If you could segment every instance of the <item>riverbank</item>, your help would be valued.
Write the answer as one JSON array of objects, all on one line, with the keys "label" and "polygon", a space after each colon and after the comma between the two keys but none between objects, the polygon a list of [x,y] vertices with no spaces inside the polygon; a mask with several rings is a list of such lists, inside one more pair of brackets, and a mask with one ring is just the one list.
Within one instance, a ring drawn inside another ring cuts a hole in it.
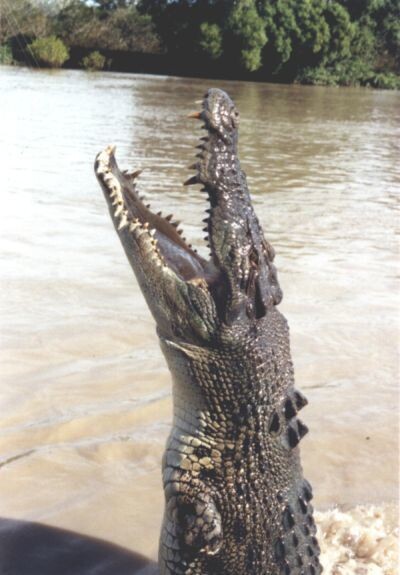
[{"label": "riverbank", "polygon": [[[239,68],[232,62],[221,63],[212,61],[205,61],[201,58],[178,59],[167,54],[156,54],[118,50],[103,49],[99,52],[104,60],[104,71],[135,74],[144,74],[164,76],[192,77],[201,79],[222,80],[283,84],[297,84],[323,86],[352,87],[356,86],[370,88],[390,90],[400,90],[400,76],[390,72],[371,72],[358,79],[351,80],[345,75],[340,76],[333,70],[315,70],[294,78],[292,73],[272,74],[264,69],[254,72],[249,72]],[[26,47],[16,45],[3,57],[3,63],[29,67],[33,69],[37,69],[42,67]],[[84,60],[94,52],[90,49],[72,46],[69,50],[69,56],[62,68],[66,69],[82,69]]]}]

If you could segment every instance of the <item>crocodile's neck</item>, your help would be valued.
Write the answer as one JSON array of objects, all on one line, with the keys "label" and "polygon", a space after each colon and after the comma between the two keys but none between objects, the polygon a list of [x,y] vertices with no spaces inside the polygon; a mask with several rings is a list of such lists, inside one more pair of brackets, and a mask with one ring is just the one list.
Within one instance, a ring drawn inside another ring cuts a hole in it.
[{"label": "crocodile's neck", "polygon": [[[315,535],[316,529],[312,516],[311,489],[302,476],[297,445],[307,430],[296,415],[306,403],[304,396],[293,387],[293,372],[288,343],[287,325],[282,315],[274,308],[267,315],[265,322],[270,327],[235,349],[206,349],[162,340],[162,348],[173,377],[174,420],[163,463],[163,480],[167,501],[160,547],[161,573],[191,573],[212,575],[234,573],[241,574],[316,573],[320,571],[318,559],[319,550]],[[204,549],[202,554],[193,553],[198,548]]]}]

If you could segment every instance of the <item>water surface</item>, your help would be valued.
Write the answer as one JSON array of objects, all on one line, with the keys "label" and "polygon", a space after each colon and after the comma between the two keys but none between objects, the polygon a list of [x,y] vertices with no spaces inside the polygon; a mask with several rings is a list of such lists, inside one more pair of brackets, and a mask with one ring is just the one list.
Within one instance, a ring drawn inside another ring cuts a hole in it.
[{"label": "water surface", "polygon": [[171,418],[170,378],[158,347],[154,325],[115,234],[92,168],[95,154],[109,143],[116,143],[120,166],[145,169],[139,185],[153,207],[175,213],[184,223],[185,235],[205,254],[201,231],[205,205],[198,188],[183,188],[199,133],[197,124],[185,117],[210,85],[228,90],[241,111],[240,154],[259,217],[274,248],[284,298],[281,308],[289,320],[297,383],[311,401],[302,416],[312,431],[301,444],[306,475],[315,486],[315,505],[321,509],[341,505],[393,503],[397,492],[397,290],[396,197],[399,191],[399,144],[400,96],[394,92],[254,84],[116,74],[90,74],[68,71],[48,72],[0,67],[1,247],[1,331],[0,514],[16,520],[35,521],[97,537],[155,558],[163,503],[159,464]]}]

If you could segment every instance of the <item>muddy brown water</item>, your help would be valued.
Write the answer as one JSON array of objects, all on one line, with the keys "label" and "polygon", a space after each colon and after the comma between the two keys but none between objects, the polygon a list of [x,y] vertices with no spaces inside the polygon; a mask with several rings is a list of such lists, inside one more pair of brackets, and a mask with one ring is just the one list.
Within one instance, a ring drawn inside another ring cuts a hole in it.
[{"label": "muddy brown water", "polygon": [[171,419],[171,380],[158,346],[153,323],[115,233],[93,171],[94,155],[109,143],[116,143],[120,166],[143,170],[140,186],[152,206],[183,219],[185,235],[205,254],[201,231],[205,200],[196,187],[183,187],[200,133],[198,125],[185,117],[210,85],[228,90],[241,111],[240,155],[260,221],[277,254],[276,261],[285,298],[280,306],[289,321],[297,385],[310,399],[302,418],[312,430],[301,444],[305,473],[315,488],[315,506],[322,510],[337,506],[394,504],[397,492],[397,400],[398,286],[396,280],[398,249],[394,234],[399,183],[399,144],[400,94],[393,92],[242,83],[117,74],[90,74],[70,71],[48,72],[2,67],[0,71],[1,258],[0,515],[6,519],[0,534],[24,524],[48,526],[155,558],[163,504],[160,475],[160,460]]}]

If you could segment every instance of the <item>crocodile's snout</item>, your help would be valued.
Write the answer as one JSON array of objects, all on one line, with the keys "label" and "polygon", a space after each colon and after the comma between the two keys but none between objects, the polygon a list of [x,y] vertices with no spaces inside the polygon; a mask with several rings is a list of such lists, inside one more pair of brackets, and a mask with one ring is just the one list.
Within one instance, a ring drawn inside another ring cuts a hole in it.
[{"label": "crocodile's snout", "polygon": [[205,95],[203,105],[203,111],[202,116],[208,129],[217,131],[222,139],[227,139],[236,132],[239,126],[239,113],[230,97],[224,92],[218,89],[209,89]]},{"label": "crocodile's snout", "polygon": [[262,229],[254,212],[247,186],[246,176],[241,167],[237,154],[239,114],[233,102],[225,92],[217,89],[210,89],[205,95],[201,113],[191,115],[204,122],[207,135],[200,140],[198,160],[192,167],[197,173],[185,183],[190,184],[202,184],[210,202],[209,217],[205,220],[212,258],[216,268],[221,272],[221,278],[224,284],[220,290],[223,294],[223,305],[217,299],[216,303],[222,317],[229,323],[237,320],[258,319],[264,316],[267,309],[279,303],[282,296],[273,263],[274,251],[265,239]]}]

